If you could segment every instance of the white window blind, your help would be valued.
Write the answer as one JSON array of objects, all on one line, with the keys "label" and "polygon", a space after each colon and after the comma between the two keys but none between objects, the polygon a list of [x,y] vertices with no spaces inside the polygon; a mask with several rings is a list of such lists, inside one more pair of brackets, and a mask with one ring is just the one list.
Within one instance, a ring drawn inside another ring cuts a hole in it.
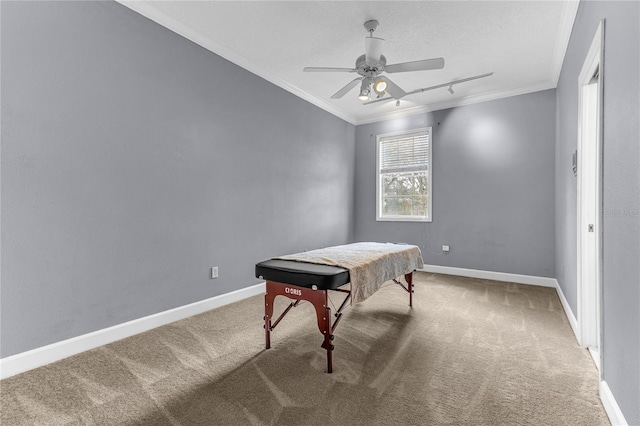
[{"label": "white window blind", "polygon": [[431,127],[420,130],[390,135],[378,135],[378,157],[377,220],[416,221],[431,221]]},{"label": "white window blind", "polygon": [[408,136],[395,138],[381,139],[380,144],[380,172],[385,173],[402,172],[422,170],[428,170],[429,158],[429,132]]}]

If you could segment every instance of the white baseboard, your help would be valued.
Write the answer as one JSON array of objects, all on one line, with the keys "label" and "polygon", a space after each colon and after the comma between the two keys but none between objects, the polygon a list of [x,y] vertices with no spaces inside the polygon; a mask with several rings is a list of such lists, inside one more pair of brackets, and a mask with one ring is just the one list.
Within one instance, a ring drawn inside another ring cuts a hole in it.
[{"label": "white baseboard", "polygon": [[613,426],[629,426],[613,395],[606,381],[600,381],[600,397],[602,401],[604,407],[609,419]]},{"label": "white baseboard", "polygon": [[252,286],[179,307],[144,317],[86,334],[0,359],[0,380],[68,357],[154,328],[192,316],[265,292],[265,282]]},{"label": "white baseboard", "polygon": [[554,278],[542,277],[489,271],[451,267],[432,265],[424,265],[424,267],[418,270],[425,272],[453,275],[476,278],[518,283],[523,284],[535,285],[547,287],[556,287],[557,283]]},{"label": "white baseboard", "polygon": [[558,282],[554,279],[555,283],[555,287],[566,315],[575,337],[579,345],[581,340],[579,331],[578,324],[576,317],[571,309],[565,296]]}]

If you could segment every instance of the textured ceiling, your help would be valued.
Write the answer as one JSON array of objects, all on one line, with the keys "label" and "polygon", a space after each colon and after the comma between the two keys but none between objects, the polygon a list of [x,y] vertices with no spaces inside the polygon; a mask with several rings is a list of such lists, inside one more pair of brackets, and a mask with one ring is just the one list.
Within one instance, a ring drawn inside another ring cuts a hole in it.
[{"label": "textured ceiling", "polygon": [[[323,1],[125,1],[121,3],[231,61],[342,118],[356,124],[551,88],[555,87],[577,9],[577,0],[565,1]],[[383,50],[389,64],[438,57],[445,57],[445,67],[441,70],[387,74],[406,92],[493,71],[492,77],[455,85],[453,96],[446,87],[404,98],[398,107],[393,101],[364,106],[357,98],[358,90],[354,89],[341,99],[330,99],[331,95],[358,75],[347,73],[303,73],[304,66],[354,67],[356,58],[364,52],[364,39],[367,33],[362,24],[369,19],[376,19],[381,23],[374,35],[385,39]]]}]

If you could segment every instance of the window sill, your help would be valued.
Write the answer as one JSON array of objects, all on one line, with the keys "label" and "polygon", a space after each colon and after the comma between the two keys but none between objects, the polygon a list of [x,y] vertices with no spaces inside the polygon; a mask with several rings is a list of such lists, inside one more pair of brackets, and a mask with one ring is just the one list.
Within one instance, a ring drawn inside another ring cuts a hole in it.
[{"label": "window sill", "polygon": [[399,222],[432,222],[432,218],[428,217],[417,217],[397,216],[393,216],[391,217],[378,217],[377,216],[376,221]]}]

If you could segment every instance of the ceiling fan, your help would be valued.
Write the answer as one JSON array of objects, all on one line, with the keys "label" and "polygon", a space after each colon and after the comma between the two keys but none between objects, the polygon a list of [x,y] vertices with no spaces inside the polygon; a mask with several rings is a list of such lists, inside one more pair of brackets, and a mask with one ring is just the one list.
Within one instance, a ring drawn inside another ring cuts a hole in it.
[{"label": "ceiling fan", "polygon": [[373,33],[379,25],[378,20],[369,20],[364,23],[364,27],[369,33],[369,37],[365,37],[365,54],[357,57],[355,68],[311,67],[304,68],[303,72],[341,72],[356,73],[361,76],[356,78],[332,95],[331,99],[338,99],[342,97],[360,83],[360,91],[357,99],[364,101],[370,100],[372,88],[379,99],[387,93],[396,100],[404,97],[407,93],[382,73],[393,73],[440,69],[444,68],[444,58],[437,58],[387,65],[385,56],[381,54],[384,39],[374,37]]}]

